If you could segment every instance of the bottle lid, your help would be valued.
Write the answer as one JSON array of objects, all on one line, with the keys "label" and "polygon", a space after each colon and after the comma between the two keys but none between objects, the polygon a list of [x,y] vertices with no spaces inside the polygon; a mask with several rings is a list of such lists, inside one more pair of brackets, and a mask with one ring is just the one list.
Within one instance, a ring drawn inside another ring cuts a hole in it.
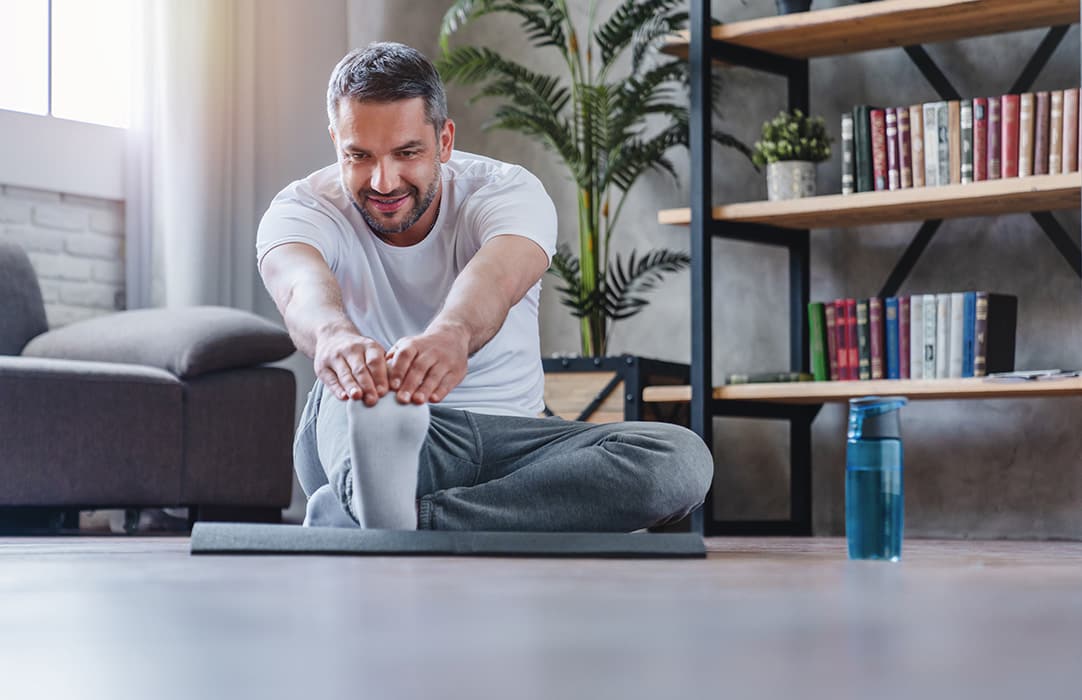
[{"label": "bottle lid", "polygon": [[869,396],[850,399],[849,404],[848,439],[878,439],[891,438],[900,439],[900,414],[898,410],[908,402],[906,398],[898,396],[892,397]]}]

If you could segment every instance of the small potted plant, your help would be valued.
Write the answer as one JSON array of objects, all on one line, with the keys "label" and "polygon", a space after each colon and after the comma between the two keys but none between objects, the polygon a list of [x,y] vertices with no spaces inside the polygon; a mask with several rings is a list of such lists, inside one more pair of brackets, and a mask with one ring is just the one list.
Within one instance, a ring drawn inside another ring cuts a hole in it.
[{"label": "small potted plant", "polygon": [[832,140],[821,117],[809,117],[799,109],[788,112],[783,110],[774,118],[765,122],[762,127],[762,138],[753,145],[753,160],[758,167],[766,164],[768,199],[772,201],[814,196],[816,192],[816,177],[815,164],[827,160],[831,153],[830,144]]}]

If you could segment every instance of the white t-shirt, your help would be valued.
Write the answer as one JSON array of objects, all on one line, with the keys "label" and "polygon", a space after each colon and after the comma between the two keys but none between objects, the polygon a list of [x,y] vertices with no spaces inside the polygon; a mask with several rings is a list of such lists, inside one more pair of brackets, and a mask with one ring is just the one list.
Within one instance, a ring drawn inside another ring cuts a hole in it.
[{"label": "white t-shirt", "polygon": [[[557,239],[556,209],[538,179],[522,167],[455,150],[442,169],[442,196],[439,214],[431,232],[420,243],[407,247],[393,247],[374,235],[341,186],[339,165],[331,165],[289,185],[276,196],[258,227],[257,258],[260,263],[267,252],[280,244],[295,242],[310,244],[321,253],[341,288],[345,311],[361,333],[389,348],[400,338],[422,333],[441,308],[455,279],[484,243],[499,235],[518,235],[536,242],[551,259]],[[533,416],[542,411],[544,378],[541,365],[538,325],[539,281],[510,311],[500,331],[468,361],[467,376],[439,405],[487,413]]]}]

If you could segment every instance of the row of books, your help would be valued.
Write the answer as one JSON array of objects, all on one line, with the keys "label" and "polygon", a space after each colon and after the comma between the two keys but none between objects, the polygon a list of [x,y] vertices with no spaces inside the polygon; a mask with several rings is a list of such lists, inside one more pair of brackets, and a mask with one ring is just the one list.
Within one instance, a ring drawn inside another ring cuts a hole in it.
[{"label": "row of books", "polygon": [[981,377],[992,373],[1014,371],[1017,297],[981,291],[970,291],[861,299],[842,299],[808,304],[810,356],[814,380],[920,379]]},{"label": "row of books", "polygon": [[1076,172],[1082,159],[1082,141],[1079,137],[1079,87],[1070,89],[926,103],[921,105],[881,108],[861,104],[842,116],[842,194],[963,183],[1004,178]]}]

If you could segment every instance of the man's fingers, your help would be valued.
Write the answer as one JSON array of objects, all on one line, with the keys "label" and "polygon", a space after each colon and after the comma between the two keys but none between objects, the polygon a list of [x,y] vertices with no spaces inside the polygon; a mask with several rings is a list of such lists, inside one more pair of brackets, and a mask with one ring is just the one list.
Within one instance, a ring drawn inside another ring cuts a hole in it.
[{"label": "man's fingers", "polygon": [[458,384],[462,380],[453,373],[448,373],[443,376],[436,388],[430,392],[429,401],[433,403],[437,403],[444,399]]},{"label": "man's fingers", "polygon": [[406,345],[402,347],[395,347],[394,352],[389,361],[390,370],[388,374],[388,379],[391,390],[398,391],[402,386],[405,377],[411,368],[414,361],[417,355],[417,350],[411,345]]},{"label": "man's fingers", "polygon": [[381,397],[387,393],[389,385],[388,370],[384,351],[378,345],[369,345],[364,354],[364,363],[373,382],[373,388],[378,396]]},{"label": "man's fingers", "polygon": [[429,371],[433,367],[434,362],[422,356],[417,356],[411,363],[409,369],[402,378],[400,386],[397,393],[399,402],[406,403],[414,401],[414,396],[418,389],[421,385]]},{"label": "man's fingers", "polygon": [[325,366],[321,369],[317,370],[317,376],[324,385],[341,400],[347,398],[347,393],[339,382],[338,377],[330,367]]}]

